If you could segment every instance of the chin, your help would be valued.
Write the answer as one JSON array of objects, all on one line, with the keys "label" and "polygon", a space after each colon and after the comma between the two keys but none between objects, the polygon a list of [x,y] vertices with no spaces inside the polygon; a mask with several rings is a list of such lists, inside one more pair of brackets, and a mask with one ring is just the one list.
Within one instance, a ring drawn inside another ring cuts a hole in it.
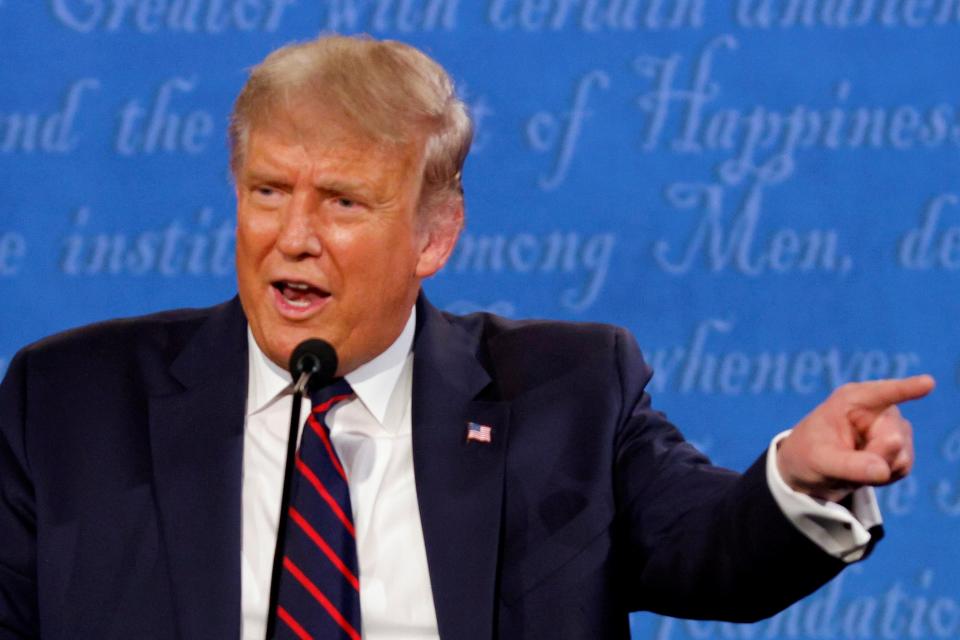
[{"label": "chin", "polygon": [[280,340],[271,339],[268,334],[263,335],[262,341],[255,331],[254,336],[262,352],[273,362],[284,369],[288,370],[289,361],[293,350],[301,340],[291,337],[286,337]]},{"label": "chin", "polygon": [[289,371],[289,363],[293,352],[300,343],[306,340],[314,338],[319,338],[324,339],[317,330],[303,329],[295,329],[286,328],[281,330],[284,332],[284,339],[275,349],[271,349],[271,353],[277,354],[281,361],[278,364]]}]

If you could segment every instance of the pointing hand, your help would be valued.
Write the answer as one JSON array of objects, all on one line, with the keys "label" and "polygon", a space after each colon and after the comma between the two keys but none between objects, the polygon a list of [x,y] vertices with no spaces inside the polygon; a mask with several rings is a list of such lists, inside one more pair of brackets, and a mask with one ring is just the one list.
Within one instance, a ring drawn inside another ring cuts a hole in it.
[{"label": "pointing hand", "polygon": [[906,476],[912,467],[914,456],[911,424],[899,414],[898,403],[925,397],[935,385],[932,376],[922,375],[908,378],[851,383],[839,387],[821,404],[799,422],[788,436],[778,444],[777,461],[782,478],[795,490],[824,500],[839,501],[861,486],[890,484]]}]

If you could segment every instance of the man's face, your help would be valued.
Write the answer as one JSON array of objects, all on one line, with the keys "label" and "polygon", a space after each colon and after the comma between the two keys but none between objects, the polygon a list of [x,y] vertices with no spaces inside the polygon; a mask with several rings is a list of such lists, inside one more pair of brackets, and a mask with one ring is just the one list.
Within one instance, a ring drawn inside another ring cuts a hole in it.
[{"label": "man's face", "polygon": [[459,226],[440,225],[441,231],[417,223],[417,207],[422,177],[422,141],[402,146],[375,143],[342,117],[332,116],[324,110],[295,108],[266,119],[270,122],[252,129],[237,177],[237,271],[240,300],[256,341],[270,359],[286,369],[292,349],[304,339],[318,337],[329,341],[338,352],[340,376],[377,356],[395,340],[405,324],[422,279],[441,268],[454,244]]}]

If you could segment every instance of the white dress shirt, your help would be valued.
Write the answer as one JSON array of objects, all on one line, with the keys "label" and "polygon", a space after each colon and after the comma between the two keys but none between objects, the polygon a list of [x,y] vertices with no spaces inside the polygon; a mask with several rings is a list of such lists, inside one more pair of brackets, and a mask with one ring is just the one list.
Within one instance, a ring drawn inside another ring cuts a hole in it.
[{"label": "white dress shirt", "polygon": [[[439,640],[415,487],[411,436],[412,348],[416,317],[413,309],[403,332],[386,351],[346,376],[357,398],[336,405],[327,416],[332,441],[348,476],[357,543],[363,639],[368,640]],[[242,640],[264,639],[292,401],[290,374],[267,359],[248,330],[249,376],[243,458],[241,591],[242,595]],[[776,444],[790,432],[783,432],[773,439],[767,454],[767,480],[776,501],[796,527],[828,553],[849,563],[861,558],[871,537],[866,529],[882,521],[873,490],[867,487],[854,492],[852,513],[840,505],[817,500],[791,489],[780,476],[776,462]],[[310,409],[308,401],[302,404],[301,429]]]},{"label": "white dress shirt", "polygon": [[[438,632],[414,481],[411,429],[412,345],[416,317],[413,310],[402,333],[384,353],[346,376],[357,398],[337,405],[326,415],[332,441],[348,477],[356,535],[359,570],[362,633],[364,640],[438,640]],[[273,363],[262,353],[248,332],[250,363],[243,466],[242,503],[242,639],[264,640],[272,566],[278,523],[292,398],[290,374]],[[302,403],[301,428],[310,409],[309,401]]]}]

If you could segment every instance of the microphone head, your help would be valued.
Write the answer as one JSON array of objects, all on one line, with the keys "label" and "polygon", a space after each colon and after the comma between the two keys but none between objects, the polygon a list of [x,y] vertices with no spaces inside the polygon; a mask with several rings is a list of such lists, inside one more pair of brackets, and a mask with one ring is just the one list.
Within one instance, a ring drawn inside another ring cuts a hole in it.
[{"label": "microphone head", "polygon": [[320,388],[328,384],[335,377],[338,365],[338,358],[335,350],[327,341],[317,338],[311,338],[300,343],[294,350],[291,356],[289,368],[295,382],[305,373],[310,374],[308,388],[312,390]]}]

